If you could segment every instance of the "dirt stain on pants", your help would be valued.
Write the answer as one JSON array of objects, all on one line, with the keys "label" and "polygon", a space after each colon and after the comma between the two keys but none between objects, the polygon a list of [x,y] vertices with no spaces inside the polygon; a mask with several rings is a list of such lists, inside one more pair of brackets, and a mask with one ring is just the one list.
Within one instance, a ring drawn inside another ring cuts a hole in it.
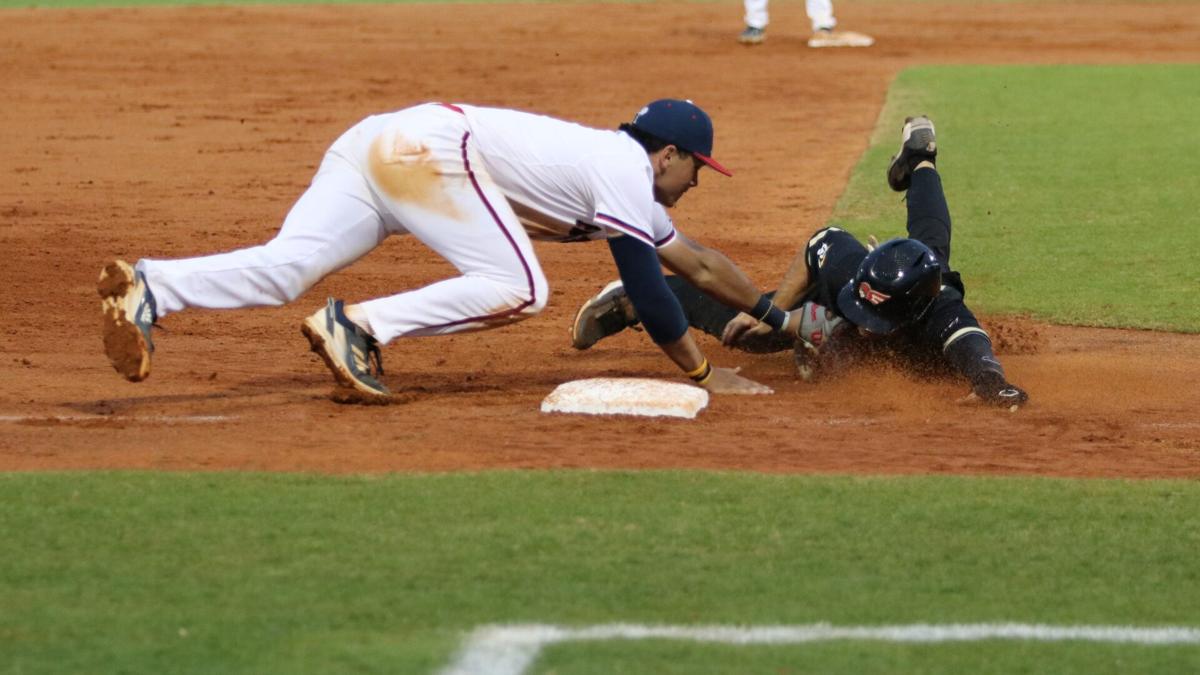
[{"label": "dirt stain on pants", "polygon": [[398,202],[437,212],[455,219],[461,219],[461,214],[447,189],[447,181],[453,179],[444,175],[438,167],[430,149],[423,144],[410,141],[398,135],[385,134],[373,141],[369,154],[369,170],[375,184],[385,195]]}]

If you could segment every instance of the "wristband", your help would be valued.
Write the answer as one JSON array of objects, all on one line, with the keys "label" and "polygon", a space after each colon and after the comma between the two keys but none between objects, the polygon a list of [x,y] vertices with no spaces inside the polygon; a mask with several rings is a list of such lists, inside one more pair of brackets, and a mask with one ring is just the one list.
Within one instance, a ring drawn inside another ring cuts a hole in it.
[{"label": "wristband", "polygon": [[759,321],[766,323],[773,329],[778,331],[786,325],[788,318],[788,313],[774,305],[772,301],[768,296],[763,294],[749,314],[754,317]]},{"label": "wristband", "polygon": [[761,321],[768,324],[771,328],[777,331],[783,329],[786,325],[789,318],[789,313],[777,307],[772,305],[766,316]]},{"label": "wristband", "polygon": [[699,385],[705,384],[713,376],[713,369],[706,357],[702,362],[700,366],[693,370],[686,373],[687,376]]},{"label": "wristband", "polygon": [[759,299],[753,308],[749,312],[757,321],[764,321],[770,311],[774,306],[771,299],[767,295],[763,294]]}]

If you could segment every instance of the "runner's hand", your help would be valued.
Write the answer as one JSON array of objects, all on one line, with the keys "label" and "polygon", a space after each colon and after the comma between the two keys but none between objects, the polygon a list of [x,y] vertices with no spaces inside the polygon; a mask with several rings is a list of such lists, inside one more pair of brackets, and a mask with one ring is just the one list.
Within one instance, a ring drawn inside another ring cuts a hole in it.
[{"label": "runner's hand", "polygon": [[770,326],[757,320],[745,313],[740,313],[726,324],[722,336],[722,343],[726,346],[732,346],[744,338],[756,335],[764,335],[771,332]]}]

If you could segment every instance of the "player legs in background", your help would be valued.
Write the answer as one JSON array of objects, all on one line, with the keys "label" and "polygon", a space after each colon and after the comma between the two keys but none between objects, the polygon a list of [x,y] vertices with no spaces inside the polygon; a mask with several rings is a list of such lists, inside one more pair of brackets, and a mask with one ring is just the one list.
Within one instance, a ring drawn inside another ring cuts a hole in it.
[{"label": "player legs in background", "polygon": [[[808,46],[813,48],[836,47],[868,47],[874,43],[874,38],[861,33],[836,30],[837,21],[833,14],[832,0],[806,0],[806,12],[811,23],[812,35],[808,41]],[[745,28],[739,36],[739,43],[750,45],[762,44],[766,38],[765,31],[769,21],[768,0],[743,0]]]},{"label": "player legs in background", "polygon": [[744,18],[745,28],[739,36],[739,40],[742,44],[751,45],[760,44],[766,40],[765,30],[769,22],[768,0],[744,0]]}]

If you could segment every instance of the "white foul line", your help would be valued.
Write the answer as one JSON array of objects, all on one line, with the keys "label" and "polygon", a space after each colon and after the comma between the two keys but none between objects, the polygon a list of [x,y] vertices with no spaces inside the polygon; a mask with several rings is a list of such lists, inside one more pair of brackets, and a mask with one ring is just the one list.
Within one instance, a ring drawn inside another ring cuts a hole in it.
[{"label": "white foul line", "polygon": [[199,424],[212,423],[236,420],[238,416],[212,415],[187,415],[181,416],[161,415],[139,416],[99,415],[52,415],[48,416],[26,415],[0,415],[0,422],[43,424],[49,423],[72,424],[97,422],[102,423],[147,423],[170,424]]},{"label": "white foul line", "polygon": [[441,675],[520,675],[534,663],[543,647],[561,642],[576,641],[663,639],[740,645],[763,644],[795,644],[836,640],[864,640],[890,642],[927,643],[976,641],[986,640],[1081,641],[1137,644],[1141,645],[1200,644],[1200,628],[1173,626],[1150,628],[1123,626],[1061,626],[1010,623],[992,624],[918,624],[883,626],[836,626],[821,624],[749,627],[606,624],[573,628],[534,624],[483,626],[472,632],[454,662],[441,671]]}]

